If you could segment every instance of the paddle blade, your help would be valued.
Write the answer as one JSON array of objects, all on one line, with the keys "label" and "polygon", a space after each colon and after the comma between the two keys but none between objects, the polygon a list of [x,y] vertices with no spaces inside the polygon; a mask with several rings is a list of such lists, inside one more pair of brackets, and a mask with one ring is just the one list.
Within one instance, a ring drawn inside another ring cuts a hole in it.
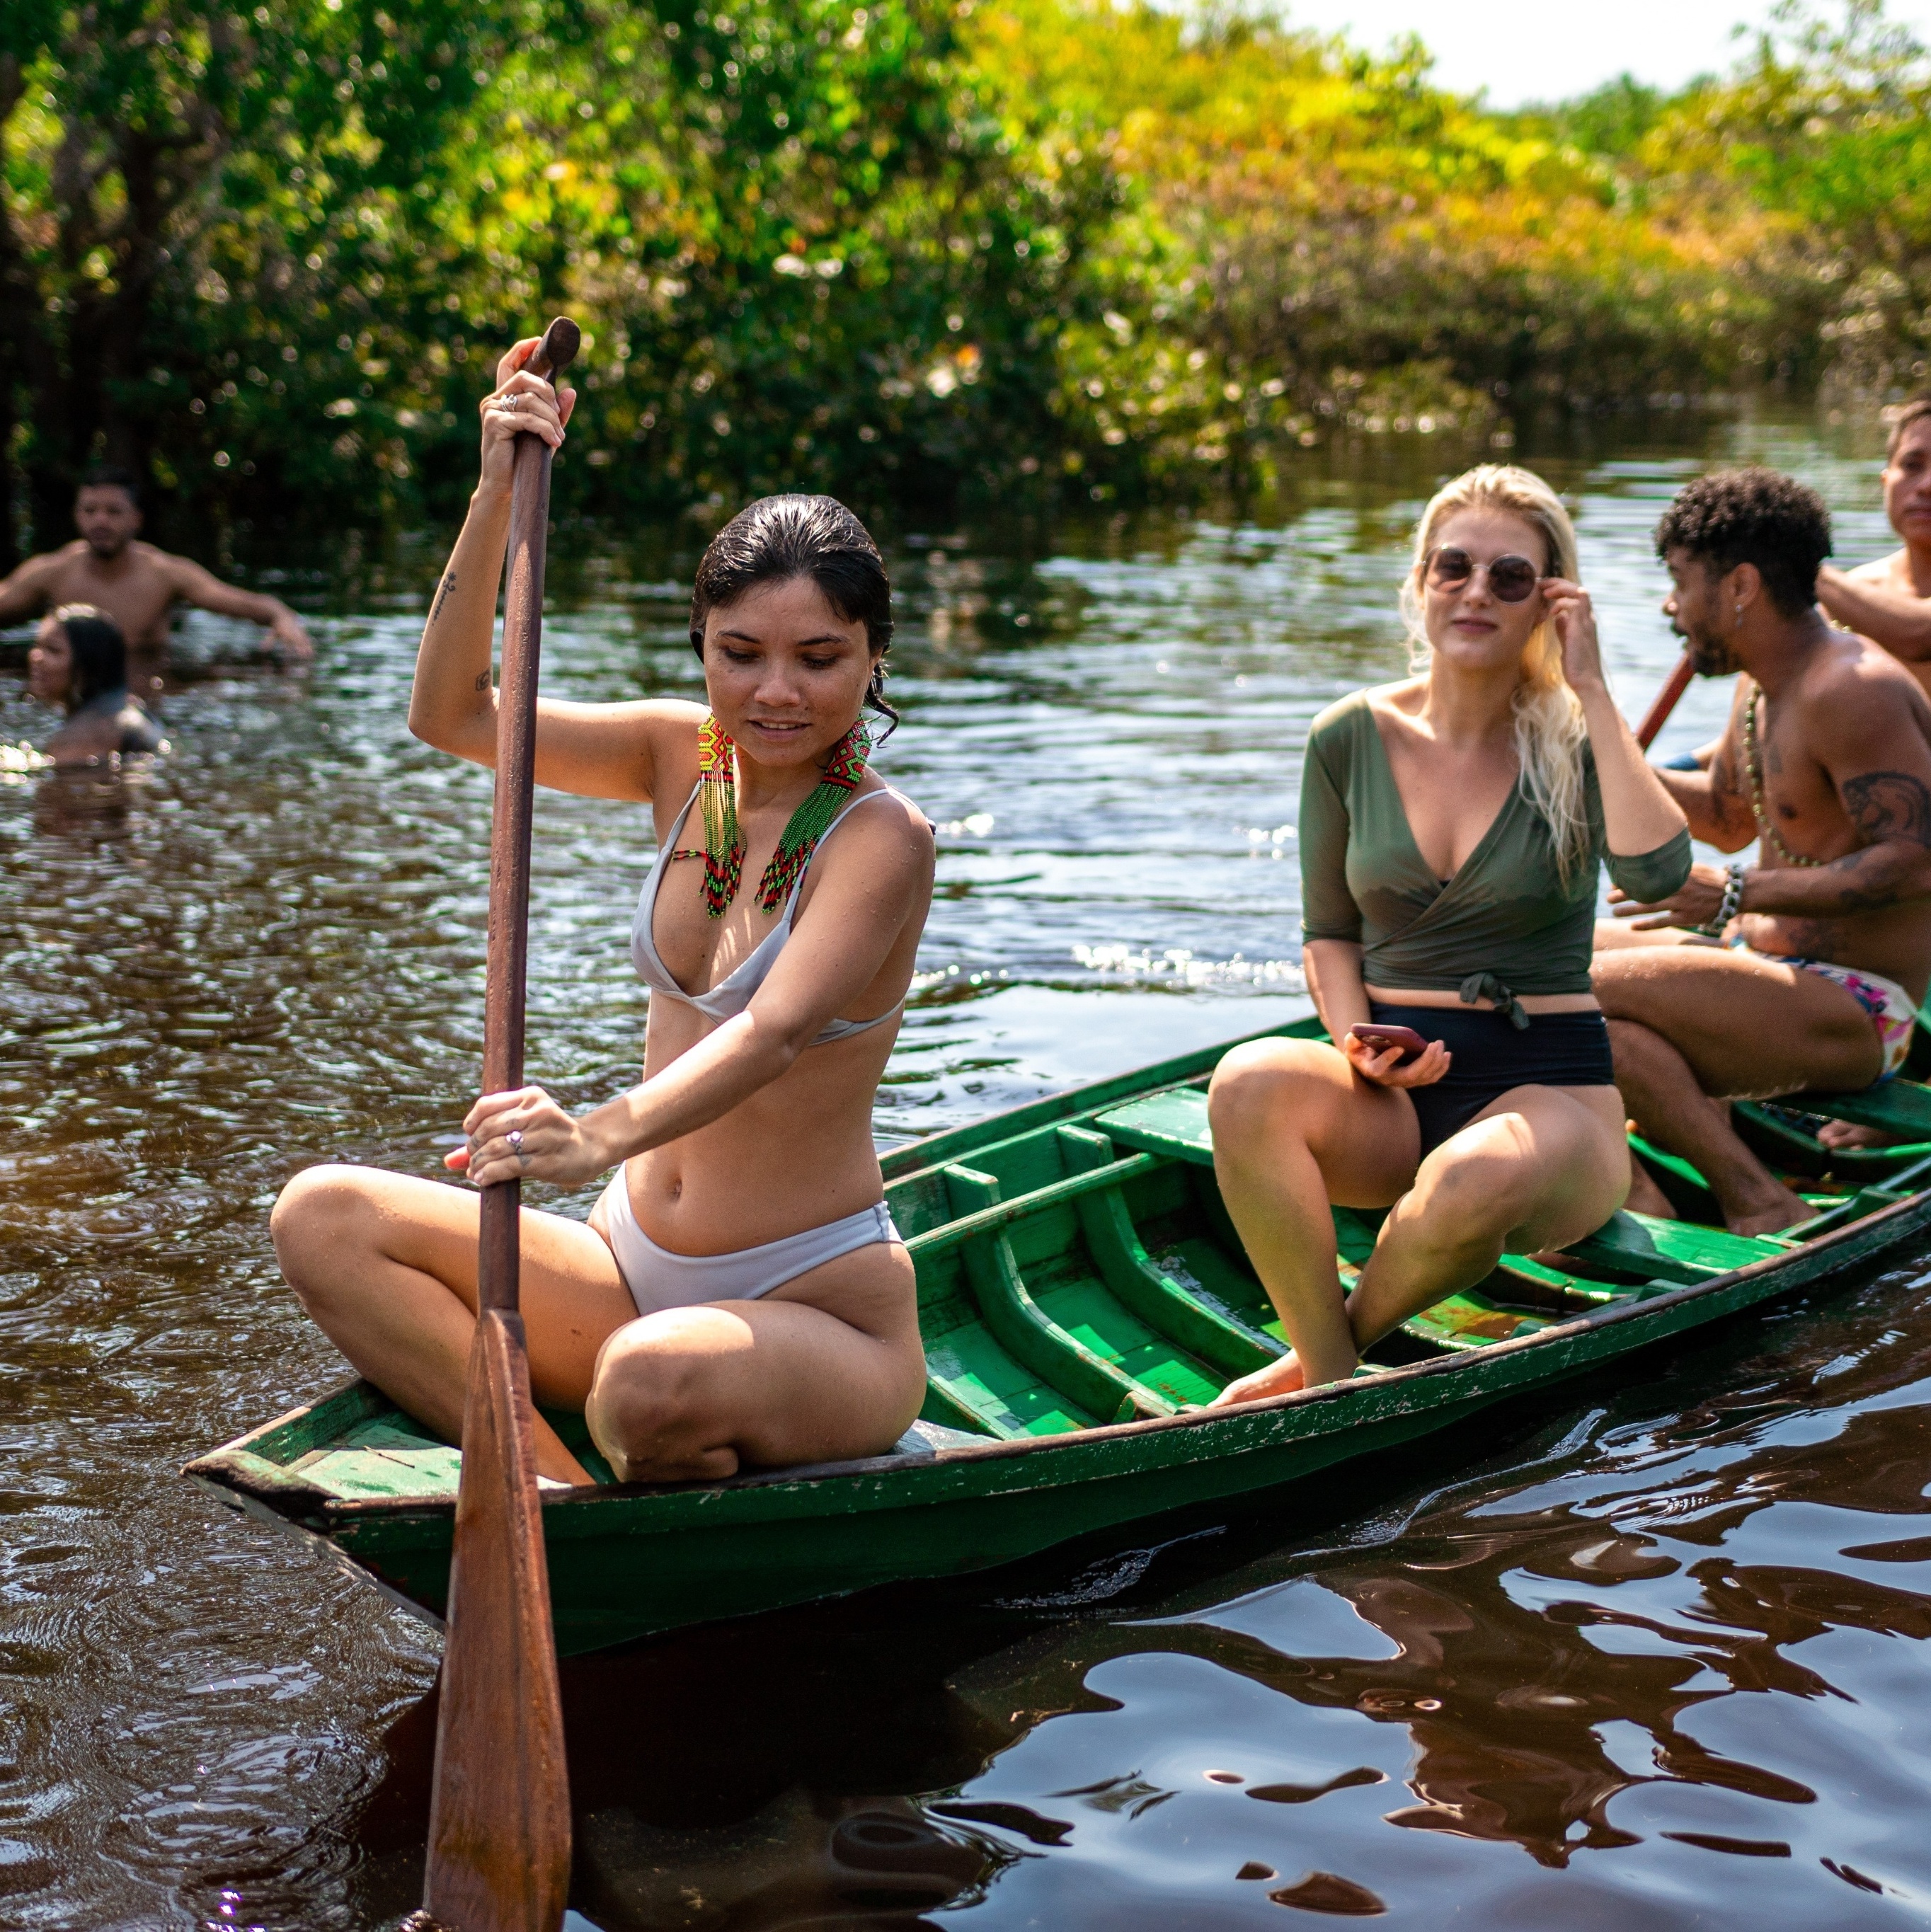
[{"label": "paddle blade", "polygon": [[469,1368],[424,1903],[429,1917],[449,1932],[557,1932],[563,1917],[571,1861],[571,1832],[563,1726],[540,1509],[537,1502],[533,1420],[522,1323],[516,1314],[486,1309],[479,1318]]}]

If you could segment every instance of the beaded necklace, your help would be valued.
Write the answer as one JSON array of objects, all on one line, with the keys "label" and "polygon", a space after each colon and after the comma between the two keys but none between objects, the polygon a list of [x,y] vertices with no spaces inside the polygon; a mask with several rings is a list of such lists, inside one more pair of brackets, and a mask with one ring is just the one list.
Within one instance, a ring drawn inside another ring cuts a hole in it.
[{"label": "beaded necklace", "polygon": [[1756,723],[1757,701],[1761,693],[1753,680],[1747,680],[1749,686],[1743,717],[1746,777],[1753,818],[1765,838],[1787,865],[1802,868],[1815,868],[1825,862],[1793,852],[1784,842],[1767,814],[1764,804],[1765,793]]},{"label": "beaded necklace", "polygon": [[[872,745],[862,718],[833,748],[818,783],[793,812],[760,881],[758,904],[766,913],[774,910],[803,871],[819,840],[862,778]],[[707,716],[700,731],[699,798],[705,832],[703,898],[708,916],[720,918],[734,901],[740,883],[745,848],[737,818],[735,744],[713,716]]]}]

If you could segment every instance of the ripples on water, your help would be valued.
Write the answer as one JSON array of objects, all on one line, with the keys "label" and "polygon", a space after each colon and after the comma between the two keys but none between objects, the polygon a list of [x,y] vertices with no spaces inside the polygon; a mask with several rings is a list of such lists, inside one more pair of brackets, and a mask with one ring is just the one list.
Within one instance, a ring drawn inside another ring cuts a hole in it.
[{"label": "ripples on water", "polygon": [[[1851,1926],[1922,1922],[1931,1893],[1922,1702],[1931,1616],[1925,1278],[1908,1268],[1850,1293],[1788,1304],[1628,1378],[1598,1378],[1322,1485],[1319,1504],[1195,1528],[1161,1549],[1077,1551],[978,1591],[925,1592],[683,1638],[567,1669],[584,1905],[608,1928],[978,1924],[1106,1928],[1281,1924],[1283,1910],[1436,1925]],[[434,1636],[295,1540],[219,1512],[173,1474],[186,1457],[326,1387],[338,1366],[279,1287],[265,1213],[290,1172],[327,1156],[433,1172],[469,1097],[478,1058],[489,781],[409,741],[401,718],[432,550],[417,545],[374,568],[292,580],[321,645],[305,681],[223,664],[242,635],[197,619],[188,642],[206,670],[169,705],[173,760],[126,782],[43,775],[0,758],[0,1925],[359,1927],[413,1902],[426,1810]],[[1316,710],[1402,662],[1391,613],[1406,529],[1434,479],[1426,450],[1376,473],[1314,474],[1265,523],[1096,523],[1035,552],[980,535],[899,535],[901,731],[880,762],[941,826],[940,891],[877,1126],[915,1136],[1056,1087],[1300,1013],[1293,822],[1300,738]],[[642,810],[545,797],[538,812],[530,1066],[567,1104],[590,1104],[633,1078],[644,1014],[625,941],[650,833]],[[673,546],[559,556],[545,686],[589,698],[695,690]],[[1671,661],[1647,531],[1695,454],[1646,450],[1543,466],[1581,501],[1584,557],[1629,710],[1638,711]],[[1867,464],[1773,426],[1715,440],[1803,468],[1839,505],[1839,552],[1862,559],[1882,542]],[[1722,694],[1699,687],[1661,747],[1686,749],[1714,732]],[[0,742],[44,734],[47,720],[0,676]]]}]

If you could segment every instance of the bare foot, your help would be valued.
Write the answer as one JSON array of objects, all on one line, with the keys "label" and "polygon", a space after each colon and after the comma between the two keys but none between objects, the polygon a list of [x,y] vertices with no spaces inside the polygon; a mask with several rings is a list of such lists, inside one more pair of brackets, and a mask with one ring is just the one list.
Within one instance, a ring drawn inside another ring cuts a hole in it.
[{"label": "bare foot", "polygon": [[1632,1185],[1623,1206],[1629,1210],[1661,1218],[1675,1218],[1674,1208],[1641,1162],[1632,1155]]},{"label": "bare foot", "polygon": [[1305,1375],[1295,1354],[1291,1351],[1276,1361],[1229,1383],[1207,1406],[1220,1407],[1298,1390],[1305,1386]]},{"label": "bare foot", "polygon": [[1743,1235],[1764,1235],[1779,1232],[1797,1222],[1810,1218],[1815,1210],[1795,1193],[1779,1186],[1775,1189],[1774,1198],[1767,1197],[1761,1204],[1747,1210],[1725,1215],[1726,1225],[1731,1232]]},{"label": "bare foot", "polygon": [[1853,1125],[1846,1122],[1832,1120],[1824,1123],[1815,1136],[1821,1144],[1833,1150],[1878,1149],[1902,1144],[1897,1136],[1872,1127]]}]

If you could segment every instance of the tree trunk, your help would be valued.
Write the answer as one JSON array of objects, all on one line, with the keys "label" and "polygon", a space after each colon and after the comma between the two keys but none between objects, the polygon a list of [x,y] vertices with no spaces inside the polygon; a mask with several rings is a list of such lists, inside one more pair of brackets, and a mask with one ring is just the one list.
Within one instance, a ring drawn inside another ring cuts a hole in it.
[{"label": "tree trunk", "polygon": [[[33,460],[29,477],[34,541],[42,549],[65,539],[76,484],[90,464],[105,460],[146,478],[152,452],[151,429],[138,405],[146,339],[169,226],[184,194],[200,186],[224,150],[220,140],[163,140],[121,128],[114,136],[113,170],[122,189],[122,208],[111,220],[102,221],[99,188],[111,172],[90,165],[83,128],[71,128],[56,164],[61,214],[56,248],[62,308],[57,316],[47,314],[44,298],[37,295],[29,312],[44,323],[30,351]],[[104,246],[113,260],[113,288],[107,292],[83,270],[89,253]]]},{"label": "tree trunk", "polygon": [[[19,499],[21,476],[14,455],[15,433],[19,419],[18,389],[32,382],[29,338],[44,328],[44,311],[27,270],[22,240],[9,208],[0,202],[0,571],[11,570],[21,554],[23,505]],[[17,55],[0,56],[0,128],[5,128],[25,88],[22,64]]]}]

